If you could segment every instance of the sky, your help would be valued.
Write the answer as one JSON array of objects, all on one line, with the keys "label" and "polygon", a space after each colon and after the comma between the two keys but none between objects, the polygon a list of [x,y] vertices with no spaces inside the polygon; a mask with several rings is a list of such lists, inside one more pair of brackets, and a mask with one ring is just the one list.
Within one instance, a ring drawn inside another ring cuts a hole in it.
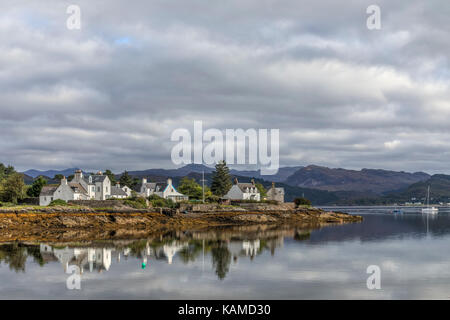
[{"label": "sky", "polygon": [[[450,151],[449,24],[450,8],[448,1],[326,0],[309,1],[291,0],[231,0],[227,1],[181,0],[120,1],[100,0],[43,1],[1,0],[0,8],[0,162],[14,165],[18,170],[78,167],[89,170],[110,168],[115,171],[176,167],[171,160],[171,133],[178,128],[193,129],[193,121],[202,121],[205,128],[230,129],[280,129],[280,165],[285,166],[312,164],[353,169],[374,168],[435,173],[450,173],[449,157]],[[381,29],[372,31],[367,28],[367,6],[377,4],[381,10]],[[81,10],[81,30],[67,29],[67,6],[77,4]]]}]

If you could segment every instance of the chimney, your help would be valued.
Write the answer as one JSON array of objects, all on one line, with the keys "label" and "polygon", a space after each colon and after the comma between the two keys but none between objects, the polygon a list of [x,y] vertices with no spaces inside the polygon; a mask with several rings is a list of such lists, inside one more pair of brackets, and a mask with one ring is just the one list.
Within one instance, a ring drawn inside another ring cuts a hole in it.
[{"label": "chimney", "polygon": [[103,175],[102,171],[98,171],[97,174],[98,175]]},{"label": "chimney", "polygon": [[117,180],[116,185],[119,189],[120,187],[120,182],[118,181]]},{"label": "chimney", "polygon": [[272,188],[275,189],[275,182],[272,182]]},{"label": "chimney", "polygon": [[66,177],[63,177],[61,180],[61,185],[67,185],[67,181]]},{"label": "chimney", "polygon": [[238,184],[238,179],[236,177],[234,180],[235,185],[236,184]]},{"label": "chimney", "polygon": [[172,180],[173,179],[169,178],[168,177],[167,182],[168,185],[172,185]]},{"label": "chimney", "polygon": [[82,179],[83,175],[82,170],[76,170],[75,173],[75,181],[78,181]]},{"label": "chimney", "polygon": [[254,179],[251,179],[251,182],[254,187],[255,183]]},{"label": "chimney", "polygon": [[143,184],[147,184],[147,179],[145,178],[142,179],[142,184],[145,185]]}]

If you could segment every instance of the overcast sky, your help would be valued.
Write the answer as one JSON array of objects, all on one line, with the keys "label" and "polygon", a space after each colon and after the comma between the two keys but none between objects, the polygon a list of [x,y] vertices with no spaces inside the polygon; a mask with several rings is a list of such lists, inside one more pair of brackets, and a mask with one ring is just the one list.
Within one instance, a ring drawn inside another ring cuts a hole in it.
[{"label": "overcast sky", "polygon": [[[311,164],[358,169],[371,168],[450,173],[450,97],[449,78],[450,30],[448,1],[364,1],[236,0],[220,1],[186,0],[119,1],[101,0],[43,1],[1,0],[0,9],[0,162],[12,164],[20,170],[79,167],[89,170],[110,168],[116,171],[174,166],[170,158],[172,131],[177,128],[193,129],[193,120],[202,120],[205,128],[256,128],[280,128],[280,161],[282,165],[304,165]],[[381,30],[368,30],[366,7],[375,3],[381,7]],[[72,3],[81,7],[81,30],[68,30],[66,9]]]}]

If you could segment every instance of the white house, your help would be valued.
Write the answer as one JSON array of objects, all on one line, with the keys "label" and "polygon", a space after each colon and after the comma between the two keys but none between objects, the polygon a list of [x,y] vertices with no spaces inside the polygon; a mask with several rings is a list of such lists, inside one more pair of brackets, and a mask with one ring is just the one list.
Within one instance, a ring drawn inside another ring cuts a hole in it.
[{"label": "white house", "polygon": [[44,186],[41,191],[39,199],[39,204],[42,206],[46,206],[50,204],[54,200],[60,199],[65,201],[74,200],[84,200],[88,197],[79,188],[75,187],[69,185],[65,177],[61,180],[61,184],[58,186]]},{"label": "white house", "polygon": [[117,181],[116,186],[111,186],[111,193],[109,197],[111,198],[120,199],[124,199],[129,197],[130,195],[131,197],[131,189],[126,186],[124,187],[126,188],[121,188],[119,181],[118,183]]},{"label": "white house", "polygon": [[59,199],[66,201],[73,200],[105,200],[111,198],[128,198],[131,194],[131,189],[127,187],[120,187],[120,185],[112,187],[109,177],[101,172],[85,177],[84,178],[83,173],[81,170],[77,170],[72,181],[68,182],[65,177],[61,180],[61,184],[58,186],[44,186],[40,194],[40,205],[43,206],[49,205],[51,201]]},{"label": "white house", "polygon": [[81,170],[77,170],[75,173],[74,179],[68,184],[72,187],[78,188],[85,194],[86,194],[88,199],[93,200],[105,200],[111,196],[111,182],[108,176],[103,174],[101,171],[94,175],[91,175],[87,177],[83,177],[83,173]]},{"label": "white house", "polygon": [[140,192],[144,197],[148,197],[152,195],[156,195],[162,198],[166,199],[170,199],[175,202],[183,201],[184,200],[188,200],[188,196],[186,196],[178,192],[172,183],[172,178],[167,179],[167,183],[148,183],[146,178],[142,178],[142,183],[140,188]]},{"label": "white house", "polygon": [[235,179],[235,183],[228,192],[223,198],[225,199],[236,200],[252,200],[259,201],[261,200],[259,191],[257,188],[253,179],[252,178],[251,183],[239,183],[237,179]]}]

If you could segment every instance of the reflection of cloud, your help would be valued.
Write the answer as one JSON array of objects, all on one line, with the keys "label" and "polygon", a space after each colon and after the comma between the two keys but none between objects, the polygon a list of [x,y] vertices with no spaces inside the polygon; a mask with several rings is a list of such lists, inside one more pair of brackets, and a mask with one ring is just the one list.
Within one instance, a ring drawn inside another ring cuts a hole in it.
[{"label": "reflection of cloud", "polygon": [[[143,270],[140,267],[141,258],[136,255],[120,261],[113,259],[110,270],[100,275],[96,273],[84,273],[82,277],[82,290],[78,292],[69,291],[64,287],[67,275],[63,273],[59,262],[50,262],[42,268],[28,260],[27,273],[16,276],[6,268],[0,268],[0,298],[39,297],[57,298],[166,299],[200,299],[204,298],[243,299],[303,299],[416,299],[429,298],[434,299],[447,298],[450,284],[450,255],[447,251],[449,236],[438,238],[420,238],[406,237],[393,239],[361,242],[357,241],[327,242],[313,245],[289,239],[285,241],[283,249],[278,249],[273,257],[269,249],[264,250],[252,259],[240,259],[238,264],[231,263],[225,278],[220,282],[213,267],[211,254],[207,253],[205,261],[206,265],[203,272],[201,255],[186,264],[175,262],[169,267],[166,259],[156,259],[152,256],[147,258],[150,267]],[[366,285],[367,275],[366,270],[368,265],[379,265],[381,269],[381,290],[367,290]],[[243,241],[238,250],[244,256]],[[142,252],[146,252],[146,246],[142,246]]]}]

